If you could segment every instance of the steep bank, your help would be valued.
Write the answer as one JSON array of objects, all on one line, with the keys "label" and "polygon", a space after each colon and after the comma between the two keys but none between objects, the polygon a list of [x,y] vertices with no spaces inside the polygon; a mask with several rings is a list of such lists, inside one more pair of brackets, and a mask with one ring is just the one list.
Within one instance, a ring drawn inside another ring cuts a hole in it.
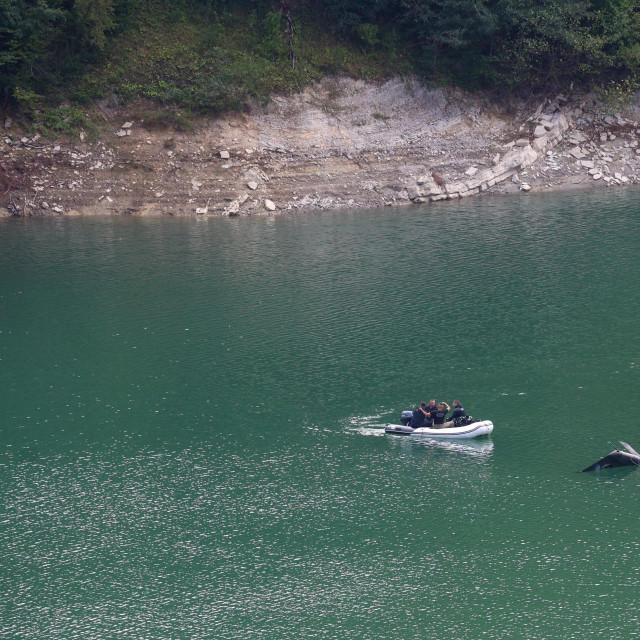
[{"label": "steep bank", "polygon": [[504,108],[483,97],[454,90],[428,89],[414,81],[391,80],[382,85],[344,79],[327,79],[296,95],[274,98],[268,107],[252,109],[251,113],[201,120],[190,133],[147,128],[135,109],[111,112],[104,108],[105,129],[95,142],[82,133],[76,142],[49,143],[5,128],[0,161],[1,212],[7,215],[131,214],[144,215],[252,215],[282,211],[412,204],[490,193],[612,186],[640,181],[639,133],[634,111],[613,115],[600,110],[588,97],[567,95]]}]

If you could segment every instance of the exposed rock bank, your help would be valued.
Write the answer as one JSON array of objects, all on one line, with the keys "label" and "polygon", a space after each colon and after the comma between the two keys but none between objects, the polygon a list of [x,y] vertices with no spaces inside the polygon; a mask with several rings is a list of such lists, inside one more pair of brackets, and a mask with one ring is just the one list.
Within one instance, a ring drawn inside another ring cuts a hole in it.
[{"label": "exposed rock bank", "polygon": [[415,82],[390,81],[380,86],[349,80],[327,80],[298,95],[275,98],[269,107],[244,114],[198,122],[194,132],[148,131],[133,110],[104,114],[110,125],[97,141],[90,142],[82,131],[74,143],[49,143],[36,136],[16,135],[15,125],[5,122],[0,161],[0,213],[10,215],[134,214],[139,215],[267,215],[280,211],[411,204],[466,197],[482,193],[532,192],[558,189],[621,185],[640,182],[640,125],[631,113],[610,115],[599,110],[593,101],[583,96],[559,95],[535,105],[519,104],[508,112],[479,97],[452,90],[430,90]]}]

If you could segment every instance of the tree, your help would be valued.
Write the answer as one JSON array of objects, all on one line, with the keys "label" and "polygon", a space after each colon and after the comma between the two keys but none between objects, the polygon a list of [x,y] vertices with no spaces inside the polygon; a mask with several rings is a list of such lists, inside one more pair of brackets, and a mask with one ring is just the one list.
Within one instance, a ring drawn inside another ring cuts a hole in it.
[{"label": "tree", "polygon": [[105,48],[107,40],[106,33],[112,30],[115,27],[114,18],[113,0],[75,0],[74,7],[74,17],[83,42],[101,51]]},{"label": "tree", "polygon": [[28,94],[28,86],[42,74],[44,61],[46,60],[50,46],[57,36],[56,25],[64,20],[66,13],[55,1],[39,0],[34,1],[20,0],[0,0],[0,89],[5,105],[8,98],[20,87]]}]

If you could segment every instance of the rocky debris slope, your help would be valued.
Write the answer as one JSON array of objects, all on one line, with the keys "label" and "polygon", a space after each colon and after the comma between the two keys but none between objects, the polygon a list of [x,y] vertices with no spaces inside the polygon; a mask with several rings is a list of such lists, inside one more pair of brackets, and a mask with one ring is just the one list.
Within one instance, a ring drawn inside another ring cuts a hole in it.
[{"label": "rocky debris slope", "polygon": [[534,107],[522,104],[507,114],[483,98],[452,90],[430,90],[415,82],[390,81],[381,86],[350,80],[326,80],[297,95],[275,98],[271,104],[252,113],[200,121],[195,132],[150,131],[129,112],[112,115],[112,126],[95,142],[82,133],[74,143],[46,143],[38,136],[20,136],[10,122],[0,141],[0,214],[17,215],[105,214],[231,216],[285,211],[425,203],[487,193],[502,193],[631,184],[640,181],[640,126],[631,115],[600,113],[589,98],[559,95]]}]

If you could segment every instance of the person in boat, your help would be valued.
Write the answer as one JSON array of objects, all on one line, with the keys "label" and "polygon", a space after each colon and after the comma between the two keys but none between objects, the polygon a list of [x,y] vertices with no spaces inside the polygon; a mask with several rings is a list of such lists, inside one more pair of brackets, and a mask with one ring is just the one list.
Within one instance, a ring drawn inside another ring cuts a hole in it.
[{"label": "person in boat", "polygon": [[430,417],[433,421],[433,428],[438,429],[453,427],[454,426],[452,421],[447,421],[446,416],[447,412],[451,409],[449,405],[445,402],[440,402],[437,406],[436,410],[430,412]]},{"label": "person in boat", "polygon": [[453,421],[457,418],[467,417],[467,415],[459,400],[453,400],[453,414],[449,417],[449,421]]},{"label": "person in boat", "polygon": [[431,426],[432,421],[427,410],[427,406],[425,402],[422,402],[419,407],[418,407],[413,411],[413,415],[409,425],[413,428],[418,428],[427,426]]},{"label": "person in boat", "polygon": [[430,399],[429,404],[426,410],[430,413],[433,412],[437,411],[437,404],[435,399]]}]

